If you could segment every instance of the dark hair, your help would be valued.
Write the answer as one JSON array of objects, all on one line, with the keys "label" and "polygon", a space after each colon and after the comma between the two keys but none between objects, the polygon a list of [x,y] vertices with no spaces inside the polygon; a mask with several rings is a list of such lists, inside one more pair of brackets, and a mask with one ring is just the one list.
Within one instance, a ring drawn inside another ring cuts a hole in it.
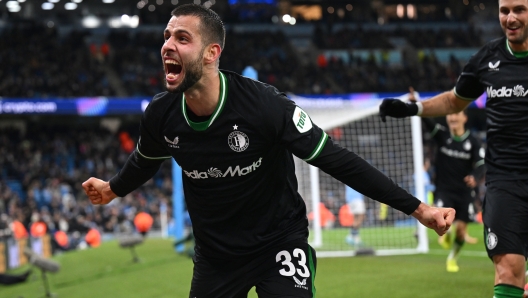
[{"label": "dark hair", "polygon": [[175,8],[171,13],[174,17],[183,16],[197,16],[200,20],[200,24],[201,30],[202,40],[205,45],[212,43],[218,43],[222,49],[224,48],[225,38],[225,28],[223,23],[221,19],[216,12],[203,6],[195,4],[186,4]]}]

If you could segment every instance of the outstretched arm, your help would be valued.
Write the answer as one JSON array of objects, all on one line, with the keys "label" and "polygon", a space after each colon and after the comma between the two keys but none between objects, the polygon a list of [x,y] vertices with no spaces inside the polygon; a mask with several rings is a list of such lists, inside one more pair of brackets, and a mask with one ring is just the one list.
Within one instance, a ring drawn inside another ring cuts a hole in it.
[{"label": "outstretched arm", "polygon": [[423,107],[422,112],[420,116],[425,117],[437,117],[459,112],[465,109],[471,102],[467,100],[462,99],[456,96],[453,90],[451,90],[440,94],[429,99],[421,102]]},{"label": "outstretched arm", "polygon": [[393,182],[391,179],[354,153],[335,144],[329,139],[325,145],[320,155],[309,163],[320,168],[320,169],[366,196],[388,205],[416,218],[423,224],[429,228],[433,229],[440,235],[444,234],[452,223],[455,212],[452,208],[441,208],[431,207],[423,203]]},{"label": "outstretched arm", "polygon": [[123,197],[143,184],[155,175],[164,159],[150,159],[143,156],[136,149],[130,156],[121,171],[108,182],[93,177],[89,179],[82,184],[84,190],[92,203],[98,205],[103,204],[107,204],[115,198],[118,197]]},{"label": "outstretched arm", "polygon": [[386,116],[389,116],[397,118],[403,118],[417,115],[423,117],[437,117],[459,112],[465,109],[469,105],[471,101],[462,99],[460,97],[456,96],[453,90],[451,90],[435,96],[427,100],[419,102],[414,102],[406,103],[400,100],[391,98],[384,99],[380,105],[379,114],[382,120],[385,121]]}]

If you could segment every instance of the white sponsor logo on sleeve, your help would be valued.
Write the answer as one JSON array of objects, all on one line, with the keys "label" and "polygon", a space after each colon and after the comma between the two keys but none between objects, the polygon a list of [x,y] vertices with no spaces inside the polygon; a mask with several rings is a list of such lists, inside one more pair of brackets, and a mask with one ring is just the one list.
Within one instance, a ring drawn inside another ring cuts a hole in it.
[{"label": "white sponsor logo on sleeve", "polygon": [[297,106],[293,114],[293,122],[295,126],[300,133],[304,133],[308,131],[312,128],[312,123],[307,113]]}]

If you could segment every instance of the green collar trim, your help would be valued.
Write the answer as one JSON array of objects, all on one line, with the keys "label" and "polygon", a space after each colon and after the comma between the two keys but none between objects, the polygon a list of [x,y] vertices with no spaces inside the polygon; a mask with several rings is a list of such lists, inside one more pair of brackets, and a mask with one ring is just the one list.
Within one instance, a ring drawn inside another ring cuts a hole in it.
[{"label": "green collar trim", "polygon": [[451,136],[453,140],[459,142],[463,141],[470,135],[470,131],[468,130],[467,130],[463,133],[464,134],[460,136],[456,136],[451,134]]},{"label": "green collar trim", "polygon": [[506,40],[506,45],[507,49],[514,57],[519,58],[523,58],[528,57],[528,51],[518,52],[514,52],[509,45],[509,43],[507,39]]},{"label": "green collar trim", "polygon": [[212,124],[218,117],[222,111],[225,105],[227,94],[228,89],[227,82],[225,75],[221,72],[219,72],[220,78],[220,89],[219,102],[215,110],[211,116],[207,121],[201,122],[194,122],[190,120],[187,114],[186,107],[185,94],[182,95],[182,112],[186,121],[191,128],[197,131],[204,131],[212,125]]}]

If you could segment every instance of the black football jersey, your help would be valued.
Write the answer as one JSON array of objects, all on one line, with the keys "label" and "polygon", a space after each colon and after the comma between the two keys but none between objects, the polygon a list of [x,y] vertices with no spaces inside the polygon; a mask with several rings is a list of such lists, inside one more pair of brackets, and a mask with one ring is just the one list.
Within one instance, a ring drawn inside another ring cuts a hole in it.
[{"label": "black football jersey", "polygon": [[174,158],[182,170],[185,197],[199,250],[209,256],[239,255],[251,251],[258,251],[280,239],[293,240],[307,237],[307,223],[305,203],[297,192],[293,158],[286,148],[297,156],[309,160],[317,156],[328,138],[327,134],[311,122],[306,113],[285,96],[272,87],[253,80],[243,78],[233,73],[220,71],[221,87],[219,105],[207,121],[196,123],[190,120],[183,94],[162,93],[156,96],[145,112],[141,128],[141,137],[137,149],[145,158]]},{"label": "black football jersey", "polygon": [[476,53],[465,66],[456,84],[454,91],[458,97],[469,100],[473,100],[479,97],[485,91],[487,95],[486,107],[487,119],[487,146],[485,159],[487,170],[486,177],[488,181],[497,180],[528,179],[528,57],[517,58],[511,50],[505,37],[490,41]]},{"label": "black football jersey", "polygon": [[371,198],[378,200],[410,215],[420,205],[419,201],[357,155],[333,143],[325,132],[312,122],[306,112],[272,86],[226,71],[220,71],[221,86],[219,102],[213,114],[201,122],[187,107],[184,94],[163,92],[155,96],[143,115],[140,128],[140,137],[137,147],[122,170],[110,181],[110,187],[119,196],[125,195],[152,177],[163,160],[173,157],[182,168],[183,185],[186,203],[192,221],[197,253],[212,258],[233,259],[256,254],[281,242],[308,238],[308,223],[305,203],[298,193],[293,154],[319,168]]},{"label": "black football jersey", "polygon": [[471,190],[464,181],[464,177],[473,174],[474,169],[484,164],[485,151],[478,140],[467,129],[462,136],[455,136],[451,134],[448,128],[437,123],[431,134],[437,145],[437,152],[435,165],[436,171],[436,175],[435,186],[438,191],[449,191],[458,193],[463,192],[469,193]]}]

